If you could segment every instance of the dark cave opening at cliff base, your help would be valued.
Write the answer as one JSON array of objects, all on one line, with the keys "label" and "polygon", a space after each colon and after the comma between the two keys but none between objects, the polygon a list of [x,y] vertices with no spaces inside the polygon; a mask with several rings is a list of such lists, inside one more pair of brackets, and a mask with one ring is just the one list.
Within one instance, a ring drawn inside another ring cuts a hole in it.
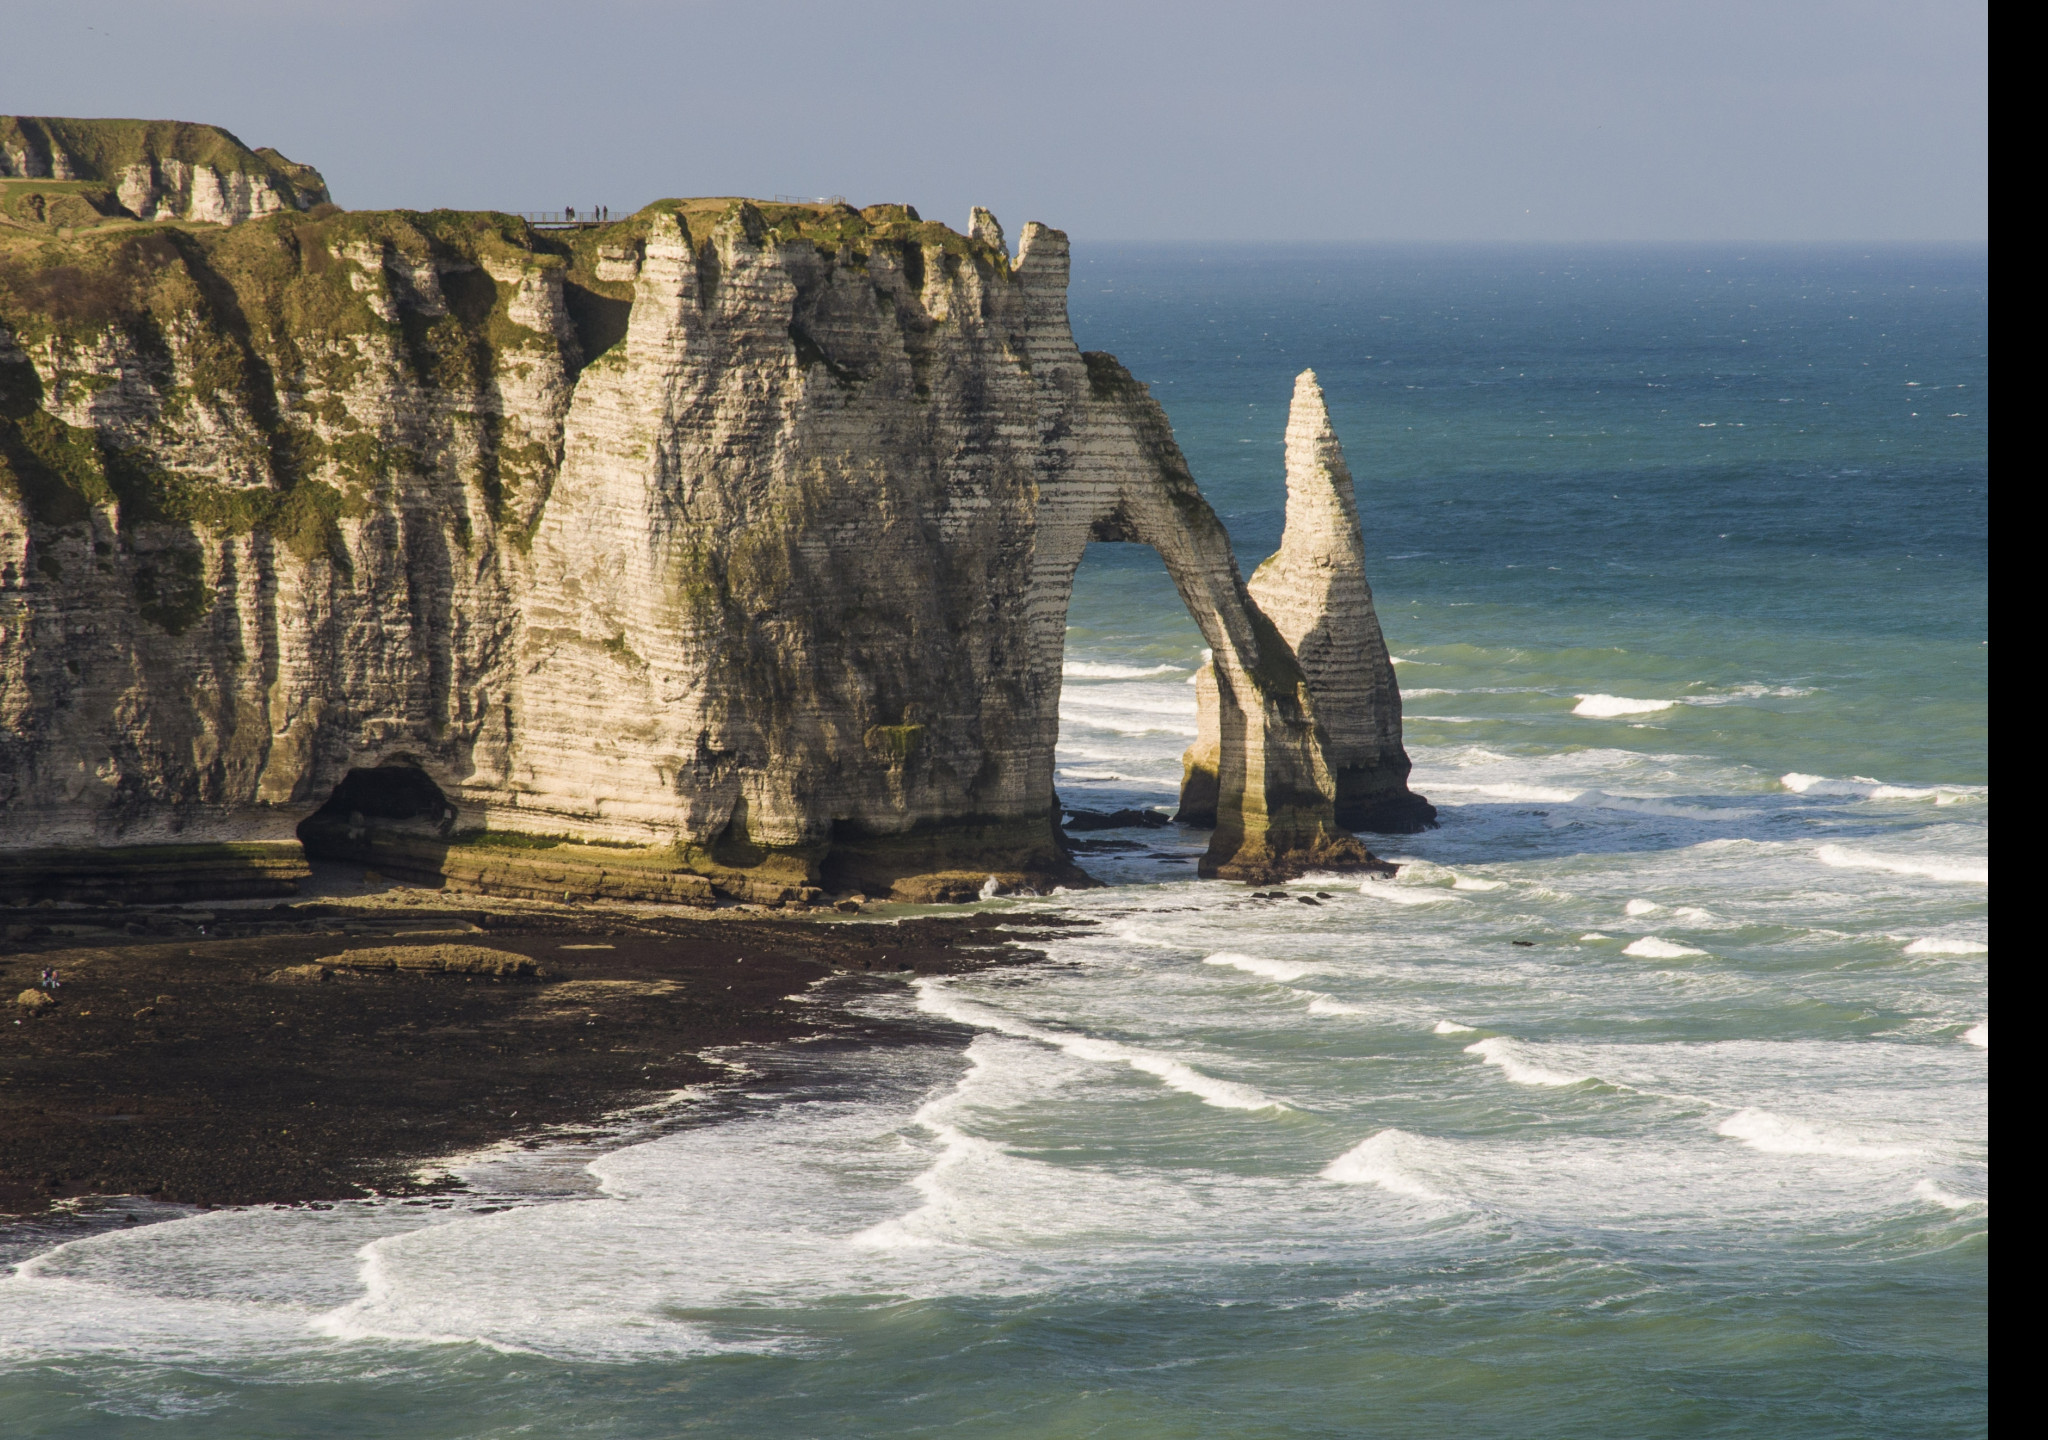
[{"label": "dark cave opening at cliff base", "polygon": [[415,766],[389,762],[381,766],[351,769],[338,783],[320,809],[299,824],[296,834],[310,859],[357,861],[365,859],[363,831],[377,828],[376,822],[397,823],[409,830],[421,829],[419,822],[444,835],[452,829],[457,810],[430,776]]},{"label": "dark cave opening at cliff base", "polygon": [[[1170,817],[1178,805],[1182,753],[1195,738],[1195,689],[1190,681],[1206,655],[1205,642],[1156,550],[1141,543],[1099,542],[1090,544],[1075,575],[1065,639],[1056,789],[1065,811],[1106,813],[1134,809]],[[1068,842],[1085,868],[1105,881],[1193,873],[1192,860],[1206,845],[1206,830],[1125,828],[1099,832],[1074,826]],[[1138,873],[1121,873],[1125,859],[1144,862]]]}]

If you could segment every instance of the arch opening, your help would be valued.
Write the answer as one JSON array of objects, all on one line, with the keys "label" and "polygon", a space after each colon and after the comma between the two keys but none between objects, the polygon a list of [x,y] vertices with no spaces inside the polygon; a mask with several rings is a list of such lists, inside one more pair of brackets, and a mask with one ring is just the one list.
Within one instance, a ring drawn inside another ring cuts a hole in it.
[{"label": "arch opening", "polygon": [[1067,845],[1090,874],[1113,883],[1192,877],[1210,831],[1174,822],[1182,776],[1182,755],[1196,734],[1196,698],[1192,678],[1208,654],[1206,642],[1158,551],[1152,545],[1097,533],[1073,575],[1063,648],[1059,738],[1055,758],[1055,784]]}]

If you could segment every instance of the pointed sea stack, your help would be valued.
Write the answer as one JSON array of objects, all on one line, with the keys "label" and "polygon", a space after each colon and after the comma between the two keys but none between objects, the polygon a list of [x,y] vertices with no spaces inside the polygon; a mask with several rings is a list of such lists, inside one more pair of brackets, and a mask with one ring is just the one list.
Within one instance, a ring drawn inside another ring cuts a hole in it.
[{"label": "pointed sea stack", "polygon": [[[1434,824],[1435,808],[1406,787],[1411,764],[1403,746],[1400,695],[1365,573],[1364,548],[1353,483],[1313,370],[1298,376],[1286,436],[1287,510],[1282,545],[1249,580],[1250,594],[1294,651],[1305,675],[1335,788],[1336,817],[1347,829],[1410,834]],[[1201,775],[1200,741],[1187,755],[1182,817],[1192,819],[1215,784]],[[1205,703],[1214,690],[1198,688]]]}]

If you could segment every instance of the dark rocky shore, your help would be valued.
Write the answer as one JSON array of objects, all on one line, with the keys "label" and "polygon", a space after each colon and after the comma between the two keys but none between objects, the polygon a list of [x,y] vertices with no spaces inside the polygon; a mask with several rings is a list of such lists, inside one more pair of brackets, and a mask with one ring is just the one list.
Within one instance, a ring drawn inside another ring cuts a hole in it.
[{"label": "dark rocky shore", "polygon": [[[830,976],[950,973],[1041,958],[1020,944],[1068,921],[1034,916],[1024,932],[991,915],[826,921],[728,909],[714,914],[491,901],[402,889],[375,896],[249,907],[37,908],[0,911],[0,1215],[32,1215],[75,1197],[133,1195],[198,1205],[313,1201],[432,1188],[423,1163],[502,1140],[598,1123],[606,1115],[722,1073],[699,1055],[709,1047],[797,1038],[831,1027],[867,1044],[911,1039],[889,1025],[791,999]],[[63,982],[51,1006],[21,1003],[47,965]]]}]

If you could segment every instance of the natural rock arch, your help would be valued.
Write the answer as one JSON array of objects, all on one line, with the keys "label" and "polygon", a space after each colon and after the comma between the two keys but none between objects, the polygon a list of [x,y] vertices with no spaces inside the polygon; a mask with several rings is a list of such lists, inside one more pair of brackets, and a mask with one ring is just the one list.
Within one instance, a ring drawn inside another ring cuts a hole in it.
[{"label": "natural rock arch", "polygon": [[[82,339],[34,310],[0,312],[0,454],[21,472],[0,486],[0,697],[11,719],[0,752],[9,851],[282,841],[354,771],[403,755],[456,809],[433,836],[368,824],[352,839],[312,825],[308,841],[387,871],[523,893],[789,900],[834,887],[925,899],[972,894],[989,874],[1026,889],[1085,881],[1063,846],[1052,798],[1065,615],[1075,569],[1092,534],[1152,543],[1216,656],[1217,825],[1203,873],[1257,879],[1368,858],[1341,827],[1317,681],[1255,602],[1156,402],[1113,358],[1079,353],[1067,324],[1067,237],[1032,224],[1013,259],[990,216],[964,237],[901,206],[769,206],[722,200],[665,202],[588,236],[542,238],[498,217],[343,214],[245,225],[136,253],[199,332],[219,331],[249,355],[232,386],[214,391],[215,430],[183,430],[178,399],[204,354],[146,361],[125,334],[158,323],[140,312]],[[183,488],[136,511],[202,556],[208,603],[172,628],[142,603],[139,548],[105,482],[37,468],[54,435],[81,455],[118,452],[129,476],[175,462]],[[575,315],[627,306],[624,339],[586,356]]]}]

